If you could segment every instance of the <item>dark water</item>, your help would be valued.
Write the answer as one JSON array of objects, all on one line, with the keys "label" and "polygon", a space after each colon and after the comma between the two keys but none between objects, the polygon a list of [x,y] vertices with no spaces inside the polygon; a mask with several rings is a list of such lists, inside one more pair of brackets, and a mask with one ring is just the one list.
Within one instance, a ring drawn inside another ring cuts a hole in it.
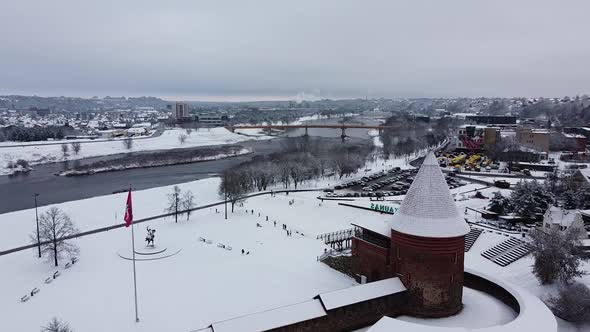
[{"label": "dark water", "polygon": [[[35,170],[28,174],[16,176],[0,176],[0,213],[4,213],[34,207],[33,193],[39,193],[38,202],[40,206],[110,194],[116,191],[125,190],[131,183],[136,190],[140,190],[192,181],[214,176],[225,169],[250,159],[257,154],[265,154],[275,152],[281,149],[283,142],[282,138],[270,140],[241,142],[237,144],[254,149],[252,154],[219,160],[187,164],[101,173],[89,176],[71,177],[55,176],[67,166],[64,162],[40,165],[35,166]],[[309,129],[309,135],[322,137],[329,140],[340,140],[340,130],[333,130]],[[369,138],[365,129],[346,130],[352,140],[365,139]],[[104,156],[106,157],[89,158],[79,161],[84,164],[100,160],[114,159],[118,156]],[[304,129],[292,131],[285,135],[292,137],[303,135]],[[338,123],[337,119],[313,121],[313,123],[331,124]]]},{"label": "dark water", "polygon": [[[26,175],[12,176],[0,176],[0,213],[30,208],[34,206],[33,193],[39,193],[38,202],[39,206],[109,194],[115,191],[125,190],[131,183],[134,189],[139,190],[191,181],[211,177],[227,168],[251,158],[253,154],[212,161],[168,166],[100,173],[88,176],[68,177],[53,175],[63,170],[65,163],[54,163],[35,166],[35,170]],[[277,151],[280,147],[279,139],[274,142],[262,141],[245,142],[240,145],[253,148],[257,154]],[[83,163],[99,160],[103,160],[107,158],[90,158]]]}]

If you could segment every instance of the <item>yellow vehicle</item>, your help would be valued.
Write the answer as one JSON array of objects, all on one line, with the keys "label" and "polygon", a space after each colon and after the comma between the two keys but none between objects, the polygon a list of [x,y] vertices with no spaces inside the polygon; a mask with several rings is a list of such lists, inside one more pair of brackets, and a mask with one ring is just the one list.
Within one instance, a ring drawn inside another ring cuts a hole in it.
[{"label": "yellow vehicle", "polygon": [[460,164],[465,160],[466,156],[465,154],[461,154],[451,160],[451,164],[456,165],[456,164]]}]

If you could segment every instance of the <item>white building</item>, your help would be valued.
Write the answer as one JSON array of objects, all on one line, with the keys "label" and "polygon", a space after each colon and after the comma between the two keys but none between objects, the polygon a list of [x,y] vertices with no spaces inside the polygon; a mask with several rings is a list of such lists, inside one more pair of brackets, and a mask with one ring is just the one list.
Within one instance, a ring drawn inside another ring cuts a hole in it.
[{"label": "white building", "polygon": [[581,229],[580,239],[587,239],[588,235],[586,229],[585,229],[581,211],[577,210],[565,210],[558,207],[553,206],[548,209],[544,215],[543,224],[543,228],[546,230],[555,230],[564,231],[570,228],[577,228]]}]

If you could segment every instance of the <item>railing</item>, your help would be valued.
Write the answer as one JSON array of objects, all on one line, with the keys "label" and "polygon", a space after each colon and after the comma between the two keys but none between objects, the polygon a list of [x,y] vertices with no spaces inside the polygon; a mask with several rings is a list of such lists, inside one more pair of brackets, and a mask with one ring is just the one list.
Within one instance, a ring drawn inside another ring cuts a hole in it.
[{"label": "railing", "polygon": [[339,250],[339,251],[351,248],[352,244],[352,239],[355,235],[355,229],[354,228],[328,233],[317,235],[316,239],[323,241],[324,243],[328,245],[334,250]]}]

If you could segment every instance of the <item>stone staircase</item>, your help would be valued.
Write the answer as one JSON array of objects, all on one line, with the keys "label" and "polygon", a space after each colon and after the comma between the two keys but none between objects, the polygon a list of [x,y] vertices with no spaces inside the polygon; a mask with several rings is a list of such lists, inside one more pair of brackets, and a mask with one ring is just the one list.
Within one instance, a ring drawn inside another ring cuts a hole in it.
[{"label": "stone staircase", "polygon": [[526,242],[512,237],[488,249],[481,253],[482,256],[503,267],[504,267],[529,254],[532,248]]},{"label": "stone staircase", "polygon": [[481,229],[475,228],[471,228],[470,232],[465,236],[465,247],[464,252],[468,252],[482,233],[483,232]]}]

